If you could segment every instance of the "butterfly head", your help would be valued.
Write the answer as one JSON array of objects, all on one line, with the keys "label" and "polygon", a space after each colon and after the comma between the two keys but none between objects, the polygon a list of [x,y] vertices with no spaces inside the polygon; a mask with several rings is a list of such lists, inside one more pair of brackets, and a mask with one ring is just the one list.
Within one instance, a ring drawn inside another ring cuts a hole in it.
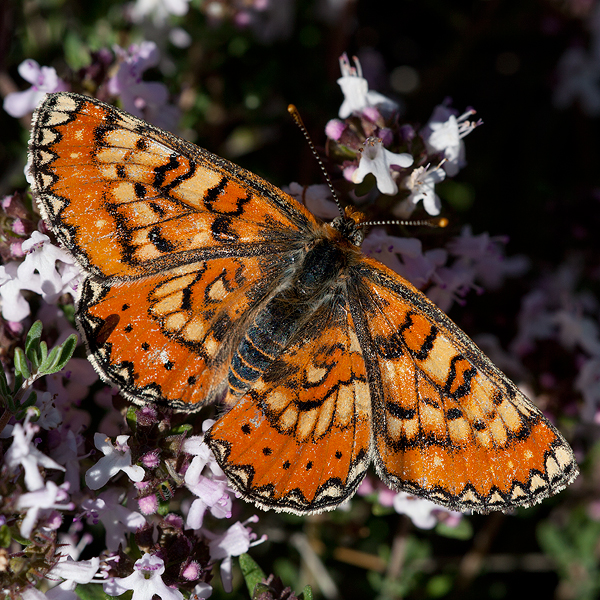
[{"label": "butterfly head", "polygon": [[364,239],[364,231],[365,215],[351,206],[346,206],[344,212],[344,216],[337,217],[331,222],[330,226],[337,231],[347,240],[357,247],[360,247]]}]

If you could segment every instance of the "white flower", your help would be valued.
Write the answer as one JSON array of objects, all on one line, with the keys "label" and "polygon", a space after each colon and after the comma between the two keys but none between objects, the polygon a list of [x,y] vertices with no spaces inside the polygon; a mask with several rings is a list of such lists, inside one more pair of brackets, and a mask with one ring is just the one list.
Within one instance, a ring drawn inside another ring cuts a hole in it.
[{"label": "white flower", "polygon": [[432,154],[441,154],[445,160],[442,166],[446,173],[451,177],[456,175],[460,169],[466,165],[465,154],[465,147],[463,139],[468,134],[479,124],[468,120],[475,112],[469,111],[458,117],[446,105],[439,105],[434,110],[433,114],[422,133],[428,152]]},{"label": "white flower", "polygon": [[301,203],[305,205],[312,214],[326,220],[331,220],[341,215],[340,211],[336,204],[332,199],[332,193],[327,184],[316,184],[307,186],[303,186],[293,181],[285,191],[295,198]]},{"label": "white flower", "polygon": [[224,589],[229,594],[232,590],[232,557],[241,555],[247,552],[249,548],[259,544],[266,540],[266,535],[257,540],[256,535],[249,528],[245,526],[245,523],[258,521],[258,517],[254,516],[243,523],[239,522],[233,524],[227,531],[222,534],[216,534],[203,528],[202,532],[209,540],[209,548],[212,561],[223,559],[220,570]]},{"label": "white flower", "polygon": [[397,108],[397,104],[380,93],[373,91],[369,91],[367,80],[362,77],[362,71],[359,60],[354,56],[355,67],[351,66],[347,55],[344,53],[340,58],[340,68],[342,75],[337,81],[341,88],[344,95],[344,100],[339,110],[338,114],[339,118],[344,119],[356,112],[361,112],[364,108],[372,106],[381,106],[384,110],[391,111]]},{"label": "white flower", "polygon": [[126,442],[130,436],[124,435],[117,436],[116,441],[116,446],[112,445],[111,440],[101,433],[95,433],[94,437],[94,441],[96,448],[102,451],[105,456],[101,458],[95,465],[86,472],[85,479],[87,485],[91,490],[96,490],[102,487],[115,475],[120,471],[125,472],[133,482],[138,482],[143,480],[145,472],[142,467],[131,464],[131,452]]},{"label": "white flower", "polygon": [[94,499],[87,499],[82,502],[81,507],[87,514],[88,521],[96,523],[100,521],[105,529],[105,541],[108,550],[114,552],[118,550],[120,543],[124,548],[126,544],[125,533],[134,532],[146,524],[146,519],[140,513],[130,510],[121,504],[121,491],[117,488],[111,488]]},{"label": "white flower", "polygon": [[46,593],[47,600],[66,600],[70,598],[74,600],[78,598],[74,591],[78,584],[87,584],[91,582],[98,571],[100,561],[98,557],[83,561],[76,561],[68,556],[61,556],[61,560],[47,573],[48,580],[58,577],[64,580],[64,581]]},{"label": "white flower", "polygon": [[463,514],[447,509],[428,500],[412,496],[404,492],[400,492],[393,498],[393,506],[397,513],[404,514],[409,517],[415,526],[421,529],[431,529],[439,522],[438,515],[445,513],[452,516],[461,517]]},{"label": "white flower", "polygon": [[50,458],[39,451],[32,443],[33,437],[40,430],[37,426],[30,424],[27,419],[22,426],[20,423],[15,424],[12,431],[13,442],[4,457],[4,463],[8,467],[9,471],[14,472],[16,467],[20,465],[25,469],[25,483],[28,490],[35,491],[43,488],[45,483],[39,471],[38,465],[47,468],[65,471],[63,467]]},{"label": "white flower", "polygon": [[397,184],[392,176],[391,166],[393,165],[405,168],[410,167],[414,160],[411,154],[405,153],[394,153],[385,149],[380,139],[374,138],[369,138],[365,140],[358,167],[352,175],[352,181],[357,184],[361,183],[366,175],[370,173],[375,176],[377,183],[377,187],[382,194],[393,195],[397,193],[398,189]]},{"label": "white flower", "polygon": [[[392,212],[397,216],[409,216],[416,204],[422,200],[424,208],[428,214],[435,216],[440,213],[441,203],[439,197],[435,192],[435,185],[445,179],[446,173],[439,166],[431,168],[417,167],[403,182],[403,187],[411,191],[410,196]],[[408,205],[410,212],[406,215],[403,211],[407,209],[404,204]]]},{"label": "white flower", "polygon": [[163,600],[183,600],[183,594],[175,589],[168,587],[163,581],[161,577],[165,570],[164,561],[157,556],[146,553],[141,559],[137,560],[134,566],[134,572],[126,578],[110,578],[103,585],[104,592],[111,596],[118,596],[129,590],[133,591],[132,600],[152,600],[153,596],[157,595]]},{"label": "white flower", "polygon": [[29,508],[20,528],[20,533],[23,538],[28,538],[30,535],[41,511],[47,511],[51,509],[62,510],[73,510],[75,506],[73,503],[63,503],[68,499],[68,495],[63,486],[57,486],[53,481],[48,481],[41,489],[23,494],[17,499],[16,507],[20,510],[25,508]]},{"label": "white flower", "polygon": [[68,293],[75,297],[77,284],[81,274],[71,254],[60,248],[51,244],[49,237],[35,230],[29,239],[23,242],[22,248],[26,255],[22,263],[12,262],[0,268],[0,296],[2,300],[2,316],[9,321],[20,321],[30,314],[29,304],[21,294],[21,290],[29,290],[41,295],[44,300],[53,305],[62,294]]}]

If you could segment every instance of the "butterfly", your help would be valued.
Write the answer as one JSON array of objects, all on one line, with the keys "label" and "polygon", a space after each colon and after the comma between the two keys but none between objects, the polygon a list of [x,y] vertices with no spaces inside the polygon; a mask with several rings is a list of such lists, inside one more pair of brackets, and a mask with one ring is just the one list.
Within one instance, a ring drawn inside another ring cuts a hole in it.
[{"label": "butterfly", "polygon": [[32,187],[44,220],[86,273],[77,307],[77,320],[92,363],[103,379],[118,386],[125,397],[138,404],[154,403],[189,413],[218,401],[228,408],[204,436],[231,484],[242,497],[262,508],[304,514],[334,509],[354,494],[372,462],[385,484],[456,510],[491,511],[531,505],[571,484],[578,472],[571,448],[553,425],[444,313],[401,276],[361,252],[364,217],[350,209],[330,223],[321,223],[292,197],[255,175],[211,153],[98,100],[71,93],[49,94],[35,113],[30,144]]}]

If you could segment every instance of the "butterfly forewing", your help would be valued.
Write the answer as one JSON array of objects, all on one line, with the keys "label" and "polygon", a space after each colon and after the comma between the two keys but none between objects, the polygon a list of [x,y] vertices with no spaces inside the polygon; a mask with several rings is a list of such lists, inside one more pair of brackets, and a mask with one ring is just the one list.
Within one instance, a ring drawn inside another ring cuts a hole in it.
[{"label": "butterfly forewing", "polygon": [[375,261],[365,260],[360,279],[361,311],[355,311],[362,342],[370,349],[368,366],[374,410],[375,460],[378,473],[390,487],[419,495],[458,510],[471,509],[484,511],[530,505],[565,487],[578,473],[571,449],[559,433],[542,414],[479,350],[443,313],[407,282]]},{"label": "butterfly forewing", "polygon": [[34,191],[39,199],[43,215],[61,241],[73,252],[84,268],[101,276],[136,277],[191,261],[231,252],[245,255],[270,252],[280,244],[286,248],[315,222],[310,213],[265,181],[193,145],[99,101],[74,94],[50,94],[36,112],[30,148]]}]

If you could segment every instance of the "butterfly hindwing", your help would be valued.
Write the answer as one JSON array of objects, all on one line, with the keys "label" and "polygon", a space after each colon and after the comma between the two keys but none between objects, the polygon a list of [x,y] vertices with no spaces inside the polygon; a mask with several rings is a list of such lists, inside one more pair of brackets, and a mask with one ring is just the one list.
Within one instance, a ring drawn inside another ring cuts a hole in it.
[{"label": "butterfly hindwing", "polygon": [[361,308],[353,312],[362,323],[362,339],[369,351],[375,438],[375,465],[380,476],[390,487],[420,495],[457,510],[472,509],[482,511],[531,505],[565,487],[578,473],[571,449],[561,435],[534,405],[486,358],[466,335],[421,293],[396,274],[374,261],[366,258],[361,268]]},{"label": "butterfly hindwing", "polygon": [[245,396],[235,402],[231,410],[222,416],[207,434],[207,440],[219,463],[242,496],[260,506],[302,514],[334,508],[353,494],[364,475],[371,458],[371,408],[364,359],[345,304],[334,304],[310,317],[311,326],[292,342]]}]

